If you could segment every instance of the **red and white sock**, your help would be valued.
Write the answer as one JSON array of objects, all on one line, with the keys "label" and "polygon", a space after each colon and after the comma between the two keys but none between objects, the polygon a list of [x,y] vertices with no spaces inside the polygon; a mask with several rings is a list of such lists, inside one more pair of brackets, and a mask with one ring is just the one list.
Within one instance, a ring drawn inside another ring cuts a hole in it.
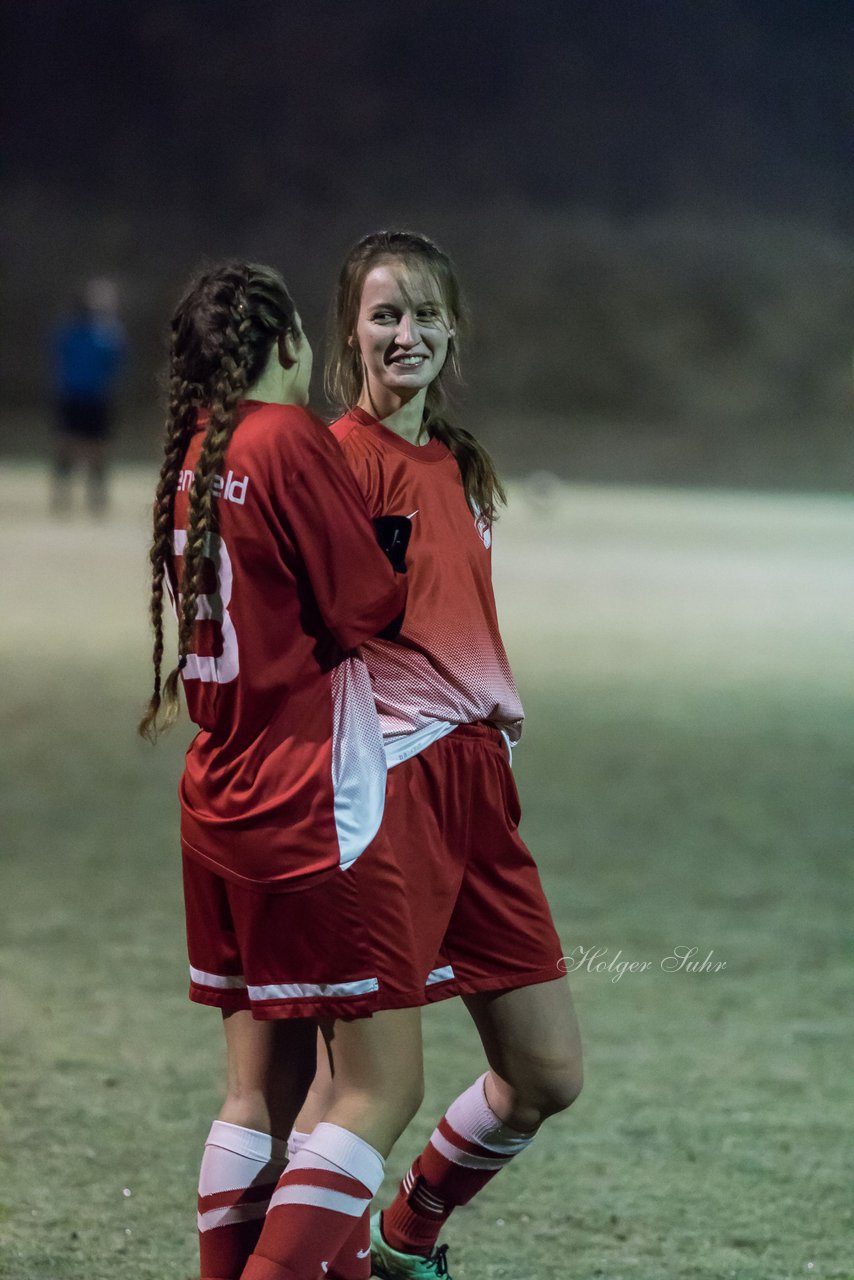
[{"label": "red and white sock", "polygon": [[[327,1273],[328,1280],[370,1280],[371,1274],[370,1245],[370,1208],[367,1208],[331,1264]],[[298,1153],[310,1135],[303,1131],[293,1130],[288,1139],[288,1157],[292,1160]]]},{"label": "red and white sock", "polygon": [[268,1204],[287,1162],[286,1143],[265,1133],[217,1120],[212,1125],[206,1143],[200,1171],[198,1206],[198,1221],[201,1280],[238,1280],[261,1232]]},{"label": "red and white sock", "polygon": [[310,1135],[308,1132],[301,1131],[293,1129],[287,1140],[287,1150],[288,1160],[292,1160],[298,1153]]},{"label": "red and white sock", "polygon": [[370,1206],[363,1213],[330,1265],[328,1272],[328,1280],[369,1280],[372,1274],[370,1240]]},{"label": "red and white sock", "polygon": [[399,1252],[429,1255],[437,1241],[441,1228],[454,1208],[467,1203],[502,1169],[534,1139],[536,1133],[522,1133],[504,1124],[488,1105],[484,1090],[485,1074],[453,1102],[433,1133],[428,1144],[404,1177],[394,1201],[382,1214],[382,1232],[388,1244]]},{"label": "red and white sock", "polygon": [[242,1280],[315,1280],[322,1275],[330,1275],[335,1259],[366,1211],[383,1178],[384,1160],[377,1151],[362,1139],[337,1125],[321,1121],[300,1148],[281,1177],[270,1201],[261,1237],[243,1272]]}]

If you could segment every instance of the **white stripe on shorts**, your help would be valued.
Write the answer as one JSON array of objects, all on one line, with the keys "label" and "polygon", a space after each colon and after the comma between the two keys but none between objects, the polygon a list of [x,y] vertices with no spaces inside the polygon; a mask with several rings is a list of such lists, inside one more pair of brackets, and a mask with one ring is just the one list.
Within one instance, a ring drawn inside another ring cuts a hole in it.
[{"label": "white stripe on shorts", "polygon": [[429,986],[433,984],[450,980],[455,977],[454,971],[452,965],[447,965],[438,969],[434,970],[429,974],[425,985]]},{"label": "white stripe on shorts", "polygon": [[351,997],[376,992],[380,986],[376,977],[357,981],[325,984],[297,983],[276,985],[248,986],[248,995],[254,1000]]},{"label": "white stripe on shorts", "polygon": [[440,1131],[436,1130],[430,1137],[430,1144],[449,1160],[453,1163],[463,1167],[480,1170],[499,1170],[507,1166],[507,1157],[492,1158],[468,1153],[458,1148],[448,1141]]},{"label": "white stripe on shorts", "polygon": [[214,1208],[197,1215],[198,1230],[202,1232],[223,1226],[259,1219],[266,1215],[267,1207],[266,1201]]},{"label": "white stripe on shorts", "polygon": [[302,983],[257,985],[248,985],[243,976],[230,976],[207,973],[190,966],[191,979],[195,984],[215,989],[246,989],[251,1000],[259,1001],[277,999],[332,998],[356,996],[375,992],[380,988],[377,977],[349,982],[324,984]]},{"label": "white stripe on shorts", "polygon": [[270,1210],[283,1205],[292,1204],[311,1205],[356,1218],[362,1215],[369,1202],[367,1198],[352,1196],[326,1188],[304,1184],[292,1183],[276,1190],[271,1199],[269,1206]]},{"label": "white stripe on shorts", "polygon": [[207,973],[190,966],[191,979],[195,984],[218,989],[246,989],[246,981],[242,975],[236,975],[230,976]]}]

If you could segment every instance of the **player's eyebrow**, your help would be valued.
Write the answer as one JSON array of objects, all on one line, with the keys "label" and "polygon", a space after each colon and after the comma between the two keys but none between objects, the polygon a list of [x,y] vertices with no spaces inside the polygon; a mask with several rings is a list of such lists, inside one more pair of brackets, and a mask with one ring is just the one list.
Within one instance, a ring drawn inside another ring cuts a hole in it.
[{"label": "player's eyebrow", "polygon": [[394,275],[401,294],[409,306],[415,309],[429,305],[441,310],[445,307],[439,283],[432,272],[419,266],[412,266]]},{"label": "player's eyebrow", "polygon": [[[441,309],[443,305],[441,301],[435,298],[427,298],[417,301],[412,297],[407,297],[405,300],[406,304],[416,310],[425,307],[433,307],[437,309]],[[369,311],[372,313],[379,310],[400,310],[401,308],[399,301],[379,301],[370,306]]]}]

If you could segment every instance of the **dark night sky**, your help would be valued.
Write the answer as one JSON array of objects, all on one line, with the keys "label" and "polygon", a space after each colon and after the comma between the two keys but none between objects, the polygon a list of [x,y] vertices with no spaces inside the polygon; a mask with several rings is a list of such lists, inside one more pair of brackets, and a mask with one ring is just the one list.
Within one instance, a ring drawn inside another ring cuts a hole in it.
[{"label": "dark night sky", "polygon": [[585,204],[626,213],[676,204],[715,207],[725,200],[846,220],[852,193],[852,9],[848,0],[718,0],[710,5],[684,0],[577,0],[569,3],[432,0],[408,9],[383,0],[292,4],[142,0],[131,7],[101,0],[57,0],[5,9],[2,156],[5,182],[29,181],[75,197],[114,199],[134,205],[157,199],[195,204],[212,196],[247,206],[264,197],[273,170],[315,208],[341,199],[354,182],[392,189],[423,182],[452,198],[517,197],[543,204]]}]

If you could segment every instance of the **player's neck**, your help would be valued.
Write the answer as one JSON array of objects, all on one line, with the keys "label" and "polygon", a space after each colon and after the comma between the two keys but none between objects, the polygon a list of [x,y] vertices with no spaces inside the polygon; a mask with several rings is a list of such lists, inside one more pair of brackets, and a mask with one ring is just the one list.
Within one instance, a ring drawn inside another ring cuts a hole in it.
[{"label": "player's neck", "polygon": [[275,343],[263,369],[253,384],[247,390],[245,398],[265,403],[279,405],[304,404],[303,393],[298,385],[299,371],[299,363],[284,368],[279,360]]},{"label": "player's neck", "polygon": [[419,390],[412,398],[405,400],[395,395],[372,394],[371,389],[364,387],[357,405],[378,419],[388,429],[399,435],[410,443],[417,444],[420,432],[427,389]]}]

